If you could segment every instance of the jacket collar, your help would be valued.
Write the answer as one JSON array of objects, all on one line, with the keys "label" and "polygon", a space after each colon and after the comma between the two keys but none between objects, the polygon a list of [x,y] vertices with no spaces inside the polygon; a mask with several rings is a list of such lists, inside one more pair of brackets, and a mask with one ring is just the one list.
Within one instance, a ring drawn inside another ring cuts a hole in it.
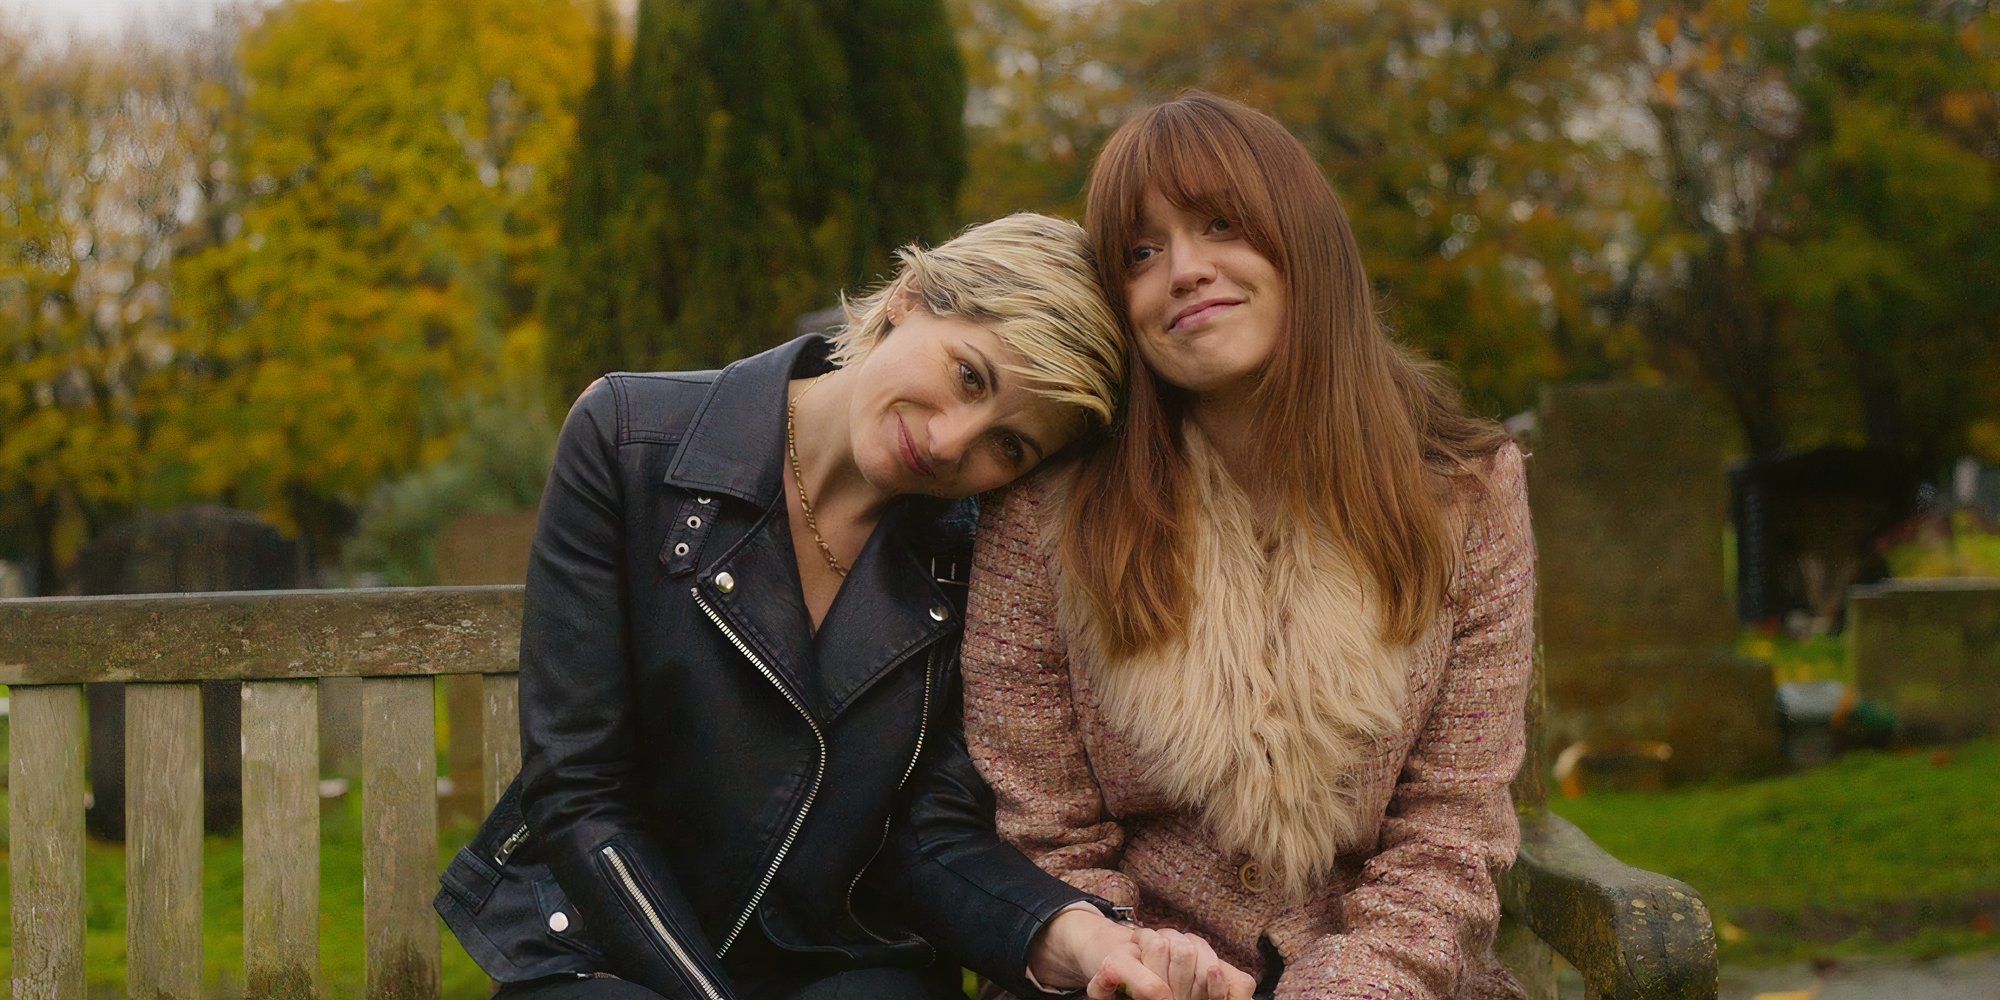
[{"label": "jacket collar", "polygon": [[667,484],[703,493],[721,493],[767,508],[780,494],[785,447],[785,383],[793,378],[813,376],[832,370],[831,343],[822,335],[810,334],[728,365],[719,374],[683,434],[682,441],[664,479]]}]

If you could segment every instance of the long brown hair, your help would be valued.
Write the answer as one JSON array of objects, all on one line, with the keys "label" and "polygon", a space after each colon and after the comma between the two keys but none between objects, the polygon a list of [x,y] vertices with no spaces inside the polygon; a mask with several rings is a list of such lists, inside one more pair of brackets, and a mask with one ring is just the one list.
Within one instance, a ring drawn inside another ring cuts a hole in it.
[{"label": "long brown hair", "polygon": [[[1229,219],[1284,278],[1286,328],[1253,394],[1263,453],[1260,457],[1292,518],[1318,520],[1374,579],[1382,598],[1384,640],[1413,642],[1446,598],[1458,552],[1445,515],[1462,485],[1478,481],[1481,460],[1508,440],[1497,423],[1469,415],[1455,383],[1439,366],[1392,342],[1382,328],[1352,229],[1328,181],[1298,140],[1274,119],[1233,101],[1192,90],[1137,115],[1117,130],[1096,159],[1087,192],[1086,221],[1104,288],[1116,299],[1126,289],[1142,200],[1149,187],[1185,211]],[[1188,567],[1179,522],[1202,512],[1184,509],[1188,468],[1180,431],[1188,400],[1143,365],[1134,348],[1128,403],[1118,435],[1101,456],[1081,468],[1063,516],[1060,551],[1064,566],[1094,603],[1110,655],[1130,655],[1180,636],[1188,603]]]}]

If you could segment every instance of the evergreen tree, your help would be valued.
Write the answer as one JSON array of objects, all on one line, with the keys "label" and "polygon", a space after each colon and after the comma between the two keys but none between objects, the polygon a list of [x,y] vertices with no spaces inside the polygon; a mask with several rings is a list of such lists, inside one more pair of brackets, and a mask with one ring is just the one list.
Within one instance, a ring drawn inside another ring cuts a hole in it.
[{"label": "evergreen tree", "polygon": [[610,15],[601,19],[595,84],[583,104],[559,248],[545,289],[549,369],[557,398],[567,400],[600,372],[619,368],[712,366],[780,341],[798,314],[829,304],[839,289],[877,275],[895,244],[941,236],[964,165],[963,76],[941,0],[640,0],[629,64],[617,66]]}]

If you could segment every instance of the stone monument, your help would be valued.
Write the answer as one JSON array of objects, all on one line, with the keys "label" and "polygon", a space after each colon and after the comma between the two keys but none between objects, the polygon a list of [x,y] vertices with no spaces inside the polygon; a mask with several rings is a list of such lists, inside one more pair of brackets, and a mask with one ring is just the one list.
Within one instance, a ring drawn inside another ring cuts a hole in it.
[{"label": "stone monument", "polygon": [[1780,763],[1775,688],[1770,668],[1734,655],[1735,615],[1725,591],[1726,426],[1686,390],[1623,384],[1548,386],[1542,391],[1528,466],[1530,497],[1539,557],[1540,630],[1547,701],[1542,730],[1554,753],[1581,743],[1607,747],[1666,744],[1664,775],[1669,782],[1770,773]]}]

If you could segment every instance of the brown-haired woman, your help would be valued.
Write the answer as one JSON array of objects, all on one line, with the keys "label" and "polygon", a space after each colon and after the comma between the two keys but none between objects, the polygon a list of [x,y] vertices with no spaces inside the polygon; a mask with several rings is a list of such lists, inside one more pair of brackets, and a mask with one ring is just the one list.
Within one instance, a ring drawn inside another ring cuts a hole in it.
[{"label": "brown-haired woman", "polygon": [[1280,998],[1518,996],[1491,952],[1499,911],[1494,878],[1512,862],[1519,836],[1507,789],[1524,751],[1523,703],[1531,671],[1534,559],[1519,452],[1495,423],[1468,416],[1454,384],[1383,333],[1351,229],[1329,183],[1297,140],[1267,115],[1198,91],[1144,112],[1119,129],[1095,162],[1086,216],[1104,286],[1124,302],[1138,361],[1122,429],[1098,456],[1063,479],[1016,488],[982,526],[964,650],[967,737],[998,797],[1000,832],[1052,873],[1134,911],[1138,922],[1196,934]]}]

